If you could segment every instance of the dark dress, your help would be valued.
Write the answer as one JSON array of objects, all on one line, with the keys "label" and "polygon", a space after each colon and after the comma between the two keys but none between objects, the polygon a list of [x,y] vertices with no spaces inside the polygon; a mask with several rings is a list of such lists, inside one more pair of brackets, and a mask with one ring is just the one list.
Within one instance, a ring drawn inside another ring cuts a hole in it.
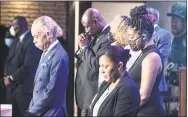
[{"label": "dark dress", "polygon": [[[163,72],[159,73],[161,74],[158,74],[152,90],[151,93],[151,94],[147,102],[143,105],[140,108],[137,116],[165,116],[165,112],[164,109],[160,103],[160,98],[159,85],[162,75]],[[142,67],[142,62],[147,55],[152,52],[154,52],[158,54],[161,58],[162,61],[162,58],[159,51],[158,50],[154,45],[150,45],[152,46],[149,46],[143,50],[141,55],[140,56],[133,65],[131,69],[130,67],[129,73],[130,75],[140,88],[141,80],[141,70],[143,66]],[[162,63],[162,72],[164,68],[163,62]]]}]

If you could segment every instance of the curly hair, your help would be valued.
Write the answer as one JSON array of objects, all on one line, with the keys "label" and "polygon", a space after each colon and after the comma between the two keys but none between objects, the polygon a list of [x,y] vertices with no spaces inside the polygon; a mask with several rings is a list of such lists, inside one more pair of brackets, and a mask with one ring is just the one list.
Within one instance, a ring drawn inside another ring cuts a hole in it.
[{"label": "curly hair", "polygon": [[148,14],[147,10],[147,6],[146,5],[143,5],[139,6],[134,7],[136,8],[131,9],[130,14],[130,15],[132,18],[135,17],[142,15],[145,16]]},{"label": "curly hair", "polygon": [[118,15],[117,17],[116,15],[114,19],[111,23],[111,32],[113,35],[113,37],[115,41],[117,44],[118,45],[124,46],[128,44],[126,40],[126,31],[128,27],[128,22],[129,18],[126,16],[122,16]]},{"label": "curly hair", "polygon": [[146,5],[141,5],[143,6],[134,7],[136,8],[132,9],[130,13],[131,17],[128,23],[128,27],[129,26],[133,28],[135,28],[136,31],[139,31],[139,33],[142,33],[146,31],[149,35],[148,34],[149,38],[151,38],[154,31],[154,27],[147,14],[147,9]]}]

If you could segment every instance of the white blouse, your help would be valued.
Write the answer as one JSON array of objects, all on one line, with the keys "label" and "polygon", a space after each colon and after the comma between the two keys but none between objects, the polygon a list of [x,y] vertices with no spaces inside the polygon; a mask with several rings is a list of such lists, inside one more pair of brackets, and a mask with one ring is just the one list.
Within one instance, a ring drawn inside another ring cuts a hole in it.
[{"label": "white blouse", "polygon": [[[100,97],[99,99],[94,106],[93,111],[93,116],[97,116],[98,112],[99,109],[101,105],[109,94],[111,93],[114,88],[110,89],[109,90],[109,86],[105,91]],[[97,94],[96,94],[92,101],[92,104],[93,102],[97,96]]]}]

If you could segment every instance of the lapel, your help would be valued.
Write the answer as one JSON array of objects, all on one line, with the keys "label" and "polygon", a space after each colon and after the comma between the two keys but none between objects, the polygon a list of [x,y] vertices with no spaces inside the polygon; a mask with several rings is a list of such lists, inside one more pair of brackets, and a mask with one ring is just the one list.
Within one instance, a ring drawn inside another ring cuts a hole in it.
[{"label": "lapel", "polygon": [[158,35],[160,34],[157,34],[160,29],[160,27],[158,25],[156,28],[155,26],[154,32],[155,32],[152,37],[154,42],[157,47],[160,42]]},{"label": "lapel", "polygon": [[[95,52],[93,53],[97,53],[98,49],[98,48],[102,42],[103,44],[104,40],[105,42],[106,40],[105,36],[110,32],[110,26],[109,26],[102,32],[101,33],[97,38],[93,39],[94,40],[90,43],[89,47],[93,49],[92,50]],[[95,45],[95,46],[94,47],[94,45]]]},{"label": "lapel", "polygon": [[[11,47],[9,52],[10,54],[7,59],[7,61],[9,61],[13,58],[16,53],[18,53],[19,50],[20,52],[21,47],[18,51],[16,47],[17,46],[17,42],[21,40],[19,38],[15,38],[15,39]],[[22,45],[20,46],[23,46],[26,41],[29,41],[27,40],[31,38],[28,37],[32,37],[30,30],[24,37],[21,43]]]},{"label": "lapel", "polygon": [[157,26],[154,28],[154,32],[156,32],[152,35],[155,36],[158,31],[160,28],[161,27]]},{"label": "lapel", "polygon": [[53,57],[55,53],[58,49],[60,47],[61,47],[60,43],[58,42],[47,54],[43,57],[38,66],[35,77],[34,83],[34,85],[37,79],[37,77],[40,72],[42,68],[40,67],[44,67],[48,65],[48,63]]},{"label": "lapel", "polygon": [[[98,113],[97,115],[100,116],[107,103],[110,101],[111,97],[115,95],[117,92],[117,91],[121,86],[124,82],[124,79],[128,77],[124,76],[125,77],[121,78],[119,82],[112,92],[108,95],[104,101],[99,108]],[[101,96],[108,87],[110,84],[110,83],[104,87],[99,94],[95,100],[93,105],[92,109],[92,111],[95,103],[96,105],[96,103]]]},{"label": "lapel", "polygon": [[110,83],[103,81],[105,82],[102,82],[101,86],[100,86],[96,97],[93,102],[91,106],[91,110],[93,110],[94,106],[99,99],[101,95],[105,92],[105,90],[109,87]]},{"label": "lapel", "polygon": [[[102,38],[104,38],[106,34],[110,32],[110,26],[109,26],[102,32],[101,32],[97,38],[93,38],[89,44],[88,48],[92,50],[95,54],[97,53],[98,49],[99,46],[96,45],[99,45],[106,40]],[[77,67],[83,62],[82,59],[79,59],[77,63]],[[79,53],[82,54],[79,56],[82,56],[83,53]]]}]

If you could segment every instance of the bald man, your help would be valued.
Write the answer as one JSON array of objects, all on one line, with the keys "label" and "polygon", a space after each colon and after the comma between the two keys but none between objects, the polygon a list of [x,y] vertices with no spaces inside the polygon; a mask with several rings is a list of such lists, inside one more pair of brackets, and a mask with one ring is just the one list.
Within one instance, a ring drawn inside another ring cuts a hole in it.
[{"label": "bald man", "polygon": [[77,64],[77,69],[75,85],[75,91],[76,103],[81,111],[82,111],[81,115],[83,116],[87,114],[87,109],[89,106],[95,94],[97,93],[98,85],[99,64],[98,61],[100,53],[106,49],[110,46],[111,42],[109,38],[110,27],[109,24],[107,24],[102,15],[98,10],[93,8],[88,8],[84,13],[81,20],[82,24],[83,25],[85,29],[85,33],[81,33],[78,37],[78,42],[79,50],[75,53],[75,57],[76,57],[78,61]]}]

